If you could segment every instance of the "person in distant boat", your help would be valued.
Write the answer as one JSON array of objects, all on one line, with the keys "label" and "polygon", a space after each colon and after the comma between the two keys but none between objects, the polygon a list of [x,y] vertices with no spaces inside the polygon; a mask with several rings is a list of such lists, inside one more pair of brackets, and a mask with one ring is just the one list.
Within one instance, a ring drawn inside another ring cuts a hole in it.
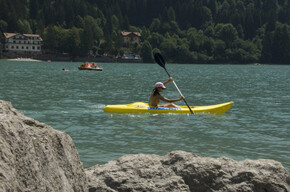
[{"label": "person in distant boat", "polygon": [[68,70],[63,68],[62,70],[64,71],[68,71]]},{"label": "person in distant boat", "polygon": [[[180,101],[186,98],[183,96],[179,98],[175,99],[169,99],[165,97],[164,97],[159,93],[162,92],[166,87],[164,86],[168,83],[173,81],[173,79],[174,78],[170,77],[171,78],[163,83],[161,82],[157,82],[155,85],[155,87],[152,92],[150,96],[149,106],[156,107],[169,107],[180,108],[179,106],[173,103],[173,102]],[[166,104],[159,105],[160,101],[161,100],[167,102]]]}]

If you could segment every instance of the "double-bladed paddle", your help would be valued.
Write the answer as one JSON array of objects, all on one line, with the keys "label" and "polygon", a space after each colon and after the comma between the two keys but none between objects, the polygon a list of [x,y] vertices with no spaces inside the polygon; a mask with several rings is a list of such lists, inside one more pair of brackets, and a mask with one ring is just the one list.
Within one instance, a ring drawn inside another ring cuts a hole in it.
[{"label": "double-bladed paddle", "polygon": [[[160,53],[155,53],[154,56],[155,60],[159,65],[160,66],[165,70],[169,77],[169,78],[171,77],[165,66],[165,61]],[[188,104],[185,99],[183,99],[185,103],[189,109],[192,115],[193,114],[194,114],[192,110]],[[183,95],[179,89],[174,81],[173,82],[173,83],[181,96],[183,96]]]}]

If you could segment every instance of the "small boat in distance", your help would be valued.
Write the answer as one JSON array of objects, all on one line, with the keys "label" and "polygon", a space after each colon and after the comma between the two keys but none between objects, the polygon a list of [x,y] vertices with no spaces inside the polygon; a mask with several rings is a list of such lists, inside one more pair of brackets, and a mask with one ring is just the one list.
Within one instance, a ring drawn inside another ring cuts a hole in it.
[{"label": "small boat in distance", "polygon": [[78,67],[79,70],[89,70],[102,71],[103,69],[99,67],[98,66],[96,63],[89,63],[87,62],[83,64]]}]

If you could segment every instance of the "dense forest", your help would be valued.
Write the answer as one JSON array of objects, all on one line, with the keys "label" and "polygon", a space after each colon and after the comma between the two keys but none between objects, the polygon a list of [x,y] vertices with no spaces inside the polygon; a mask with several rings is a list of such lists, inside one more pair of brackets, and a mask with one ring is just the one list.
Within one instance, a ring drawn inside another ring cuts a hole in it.
[{"label": "dense forest", "polygon": [[[156,0],[0,0],[0,32],[39,33],[44,40],[43,48],[56,52],[68,53],[72,56],[102,55],[117,56],[127,52],[140,54],[145,62],[152,62],[152,53],[161,52],[169,62],[184,63],[257,63],[290,64],[290,0]],[[128,46],[124,45],[120,35],[121,31],[141,32],[141,44]]]}]

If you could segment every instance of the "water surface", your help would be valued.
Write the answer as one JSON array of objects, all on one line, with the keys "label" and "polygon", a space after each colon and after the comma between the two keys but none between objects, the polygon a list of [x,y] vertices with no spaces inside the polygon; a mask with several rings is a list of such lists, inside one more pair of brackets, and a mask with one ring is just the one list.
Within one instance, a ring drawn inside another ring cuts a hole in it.
[{"label": "water surface", "polygon": [[[164,70],[156,64],[128,64],[104,63],[98,64],[103,68],[103,72],[89,71],[78,71],[77,67],[82,63],[42,62],[22,62],[0,61],[0,99],[12,102],[13,106],[28,116],[50,125],[54,128],[67,133],[72,137],[84,166],[87,167],[113,160],[123,155],[141,153],[163,155],[173,150],[182,150],[212,157],[226,156],[236,160],[253,159],[273,159],[279,161],[289,170],[290,166],[290,94],[289,81],[290,73],[290,66],[272,65],[194,65],[172,64],[166,66],[190,105],[208,105],[231,101],[235,102],[234,106],[226,113],[217,115],[201,114],[192,115],[176,114],[112,114],[103,112],[104,107],[109,104],[125,104],[138,101],[147,102],[156,81],[166,81],[168,77]],[[180,97],[173,84],[168,84],[163,96],[170,98],[176,98]],[[61,71],[62,67],[70,71]],[[178,105],[184,105],[181,100]]]}]

